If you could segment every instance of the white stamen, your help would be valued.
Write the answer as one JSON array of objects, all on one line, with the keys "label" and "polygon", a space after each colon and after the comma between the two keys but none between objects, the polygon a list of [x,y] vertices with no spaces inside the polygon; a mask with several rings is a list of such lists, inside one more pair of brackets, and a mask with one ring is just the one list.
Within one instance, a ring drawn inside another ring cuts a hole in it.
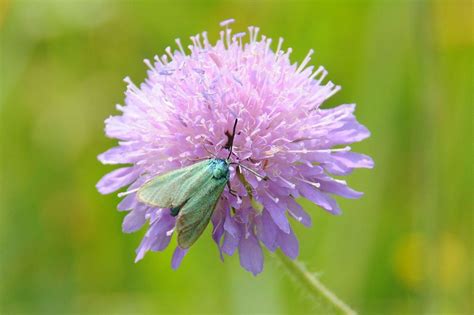
[{"label": "white stamen", "polygon": [[168,56],[166,55],[162,55],[161,58],[162,63],[165,65],[169,64],[168,63]]},{"label": "white stamen", "polygon": [[267,191],[265,192],[268,197],[275,203],[277,203],[275,204],[279,203],[279,198],[273,196],[269,193]]},{"label": "white stamen", "polygon": [[293,213],[290,211],[289,210],[289,214],[299,222],[301,222],[303,219],[303,217],[299,216],[297,216]]},{"label": "white stamen", "polygon": [[340,90],[341,90],[341,86],[337,85],[336,87],[335,85],[331,91],[331,93],[326,96],[326,100],[327,99],[329,98],[335,94]]},{"label": "white stamen", "polygon": [[165,51],[169,56],[172,61],[174,58],[173,53],[172,55],[171,46],[170,48],[169,46],[165,48]]},{"label": "white stamen", "polygon": [[128,76],[124,78],[123,81],[127,83],[127,85],[128,91],[132,93],[138,97],[140,97],[141,91],[131,80]]},{"label": "white stamen", "polygon": [[344,180],[337,179],[333,179],[333,181],[344,185],[347,185],[347,182]]},{"label": "white stamen", "polygon": [[130,76],[129,78],[128,76],[124,78],[123,81],[131,85],[133,85],[133,83],[130,78]]},{"label": "white stamen", "polygon": [[279,175],[278,178],[279,178],[289,186],[293,189],[297,186],[296,185],[282,177],[282,176]]},{"label": "white stamen", "polygon": [[231,36],[232,30],[230,29],[226,29],[226,39],[227,47],[230,48],[231,42]]},{"label": "white stamen", "polygon": [[220,37],[219,41],[222,42],[223,45],[225,45],[224,38],[224,33],[225,35],[224,31],[220,31],[219,33]]},{"label": "white stamen", "polygon": [[190,36],[190,38],[193,44],[192,46],[197,47],[197,45],[196,40],[194,36]]},{"label": "white stamen", "polygon": [[305,58],[295,72],[298,73],[304,69],[307,64],[311,59],[311,57],[314,52],[313,48],[312,50],[311,48]]},{"label": "white stamen", "polygon": [[233,35],[233,39],[236,40],[236,39],[244,37],[246,34],[245,32],[240,32],[238,33],[237,33]]},{"label": "white stamen", "polygon": [[144,59],[144,63],[146,64],[148,68],[154,72],[156,72],[156,70],[152,64],[149,59]]},{"label": "white stamen", "polygon": [[276,51],[275,50],[276,59],[278,58],[280,50],[281,50],[282,45],[284,41],[285,40],[281,37],[280,36],[278,43]]},{"label": "white stamen", "polygon": [[200,34],[198,33],[195,37],[197,45],[197,46],[201,51],[203,48],[201,44],[200,35]]},{"label": "white stamen", "polygon": [[258,34],[260,29],[258,28],[260,27],[255,27],[254,30],[254,35],[253,42],[256,42],[257,40]]},{"label": "white stamen", "polygon": [[302,178],[296,178],[299,180],[306,183],[311,185],[317,188],[320,188],[320,183],[317,183],[306,180]]},{"label": "white stamen", "polygon": [[299,153],[303,154],[312,153],[323,153],[342,152],[347,152],[351,150],[351,146],[347,146],[343,148],[327,149],[319,149],[315,150],[305,149],[305,148],[301,150],[288,150],[285,152],[292,153]]},{"label": "white stamen", "polygon": [[317,81],[318,84],[321,84],[325,77],[327,76],[328,72],[328,71],[323,68],[322,70],[322,74],[321,75]]},{"label": "white stamen", "polygon": [[149,104],[149,102],[144,96],[141,90],[133,83],[129,77],[125,77],[124,80],[124,82],[128,83],[127,88],[128,88],[128,92],[132,94],[136,97],[141,101],[147,104]]},{"label": "white stamen", "polygon": [[209,41],[207,36],[207,32],[205,31],[201,33],[203,38],[204,47],[207,48],[210,46]]},{"label": "white stamen", "polygon": [[164,66],[161,60],[158,55],[155,55],[153,59],[154,59],[155,63],[157,66],[157,68],[163,67]]},{"label": "white stamen", "polygon": [[249,40],[251,44],[252,42],[254,31],[254,26],[250,26],[248,27],[249,33]]},{"label": "white stamen", "polygon": [[124,192],[118,193],[118,197],[120,198],[127,195],[137,192],[140,188],[138,188]]},{"label": "white stamen", "polygon": [[227,26],[235,22],[235,19],[231,18],[226,20],[225,20],[219,23],[220,26],[223,27]]},{"label": "white stamen", "polygon": [[179,38],[178,37],[175,41],[179,49],[183,55],[187,55],[186,54],[184,50],[183,47]]},{"label": "white stamen", "polygon": [[267,54],[270,48],[272,41],[271,37],[270,39],[269,37],[266,43],[265,52],[265,54]]},{"label": "white stamen", "polygon": [[320,73],[325,71],[325,68],[323,66],[319,66],[317,70],[314,72],[312,74],[309,78],[309,80],[313,80],[316,76],[320,74]]}]

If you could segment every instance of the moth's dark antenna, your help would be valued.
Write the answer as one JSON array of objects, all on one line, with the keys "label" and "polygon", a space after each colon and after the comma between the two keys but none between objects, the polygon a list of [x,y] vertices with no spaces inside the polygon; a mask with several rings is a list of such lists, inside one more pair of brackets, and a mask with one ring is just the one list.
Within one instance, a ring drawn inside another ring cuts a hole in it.
[{"label": "moth's dark antenna", "polygon": [[199,158],[195,159],[189,159],[189,160],[194,162],[201,161],[207,159],[211,158],[209,157],[211,156],[215,158],[217,158],[217,156],[213,153],[208,150],[204,142],[201,142],[201,144],[203,148],[209,155],[208,157]]},{"label": "moth's dark antenna", "polygon": [[236,130],[236,126],[238,121],[236,118],[234,124],[232,134],[229,139],[229,154],[227,158],[227,160],[229,159],[233,152],[233,144]]},{"label": "moth's dark antenna", "polygon": [[206,152],[215,158],[216,158],[216,155],[209,151],[206,147],[204,143],[203,142],[203,147]]}]

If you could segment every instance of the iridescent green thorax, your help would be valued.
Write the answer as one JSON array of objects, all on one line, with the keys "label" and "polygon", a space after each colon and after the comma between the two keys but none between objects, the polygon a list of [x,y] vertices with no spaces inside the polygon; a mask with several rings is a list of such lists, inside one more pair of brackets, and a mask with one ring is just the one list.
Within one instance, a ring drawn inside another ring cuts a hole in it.
[{"label": "iridescent green thorax", "polygon": [[213,158],[215,159],[210,160],[209,168],[212,172],[212,176],[217,179],[224,179],[222,178],[228,179],[229,177],[229,164],[226,160]]}]

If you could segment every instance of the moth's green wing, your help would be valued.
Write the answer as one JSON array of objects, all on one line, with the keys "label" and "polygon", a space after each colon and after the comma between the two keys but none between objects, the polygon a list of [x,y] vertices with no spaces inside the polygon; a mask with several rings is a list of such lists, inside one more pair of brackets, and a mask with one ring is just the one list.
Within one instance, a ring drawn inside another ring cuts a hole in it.
[{"label": "moth's green wing", "polygon": [[138,200],[149,205],[164,208],[171,208],[172,213],[178,212],[176,224],[176,229],[178,236],[178,243],[181,248],[189,248],[201,235],[208,224],[218,201],[223,191],[228,180],[228,165],[222,160],[211,159],[202,161],[186,167],[157,176],[146,183],[138,190],[137,195]]},{"label": "moth's green wing", "polygon": [[178,215],[176,225],[176,229],[178,236],[178,243],[181,248],[189,248],[199,237],[203,233],[211,218],[212,214],[223,191],[228,180],[226,177],[217,179],[217,178],[210,176],[182,207]]},{"label": "moth's green wing", "polygon": [[171,171],[162,175],[158,175],[147,182],[138,190],[137,195],[138,200],[149,205],[164,208],[173,208],[182,206],[189,198],[200,186],[208,178],[211,176],[208,171],[209,165],[209,160],[204,160],[186,167]]}]

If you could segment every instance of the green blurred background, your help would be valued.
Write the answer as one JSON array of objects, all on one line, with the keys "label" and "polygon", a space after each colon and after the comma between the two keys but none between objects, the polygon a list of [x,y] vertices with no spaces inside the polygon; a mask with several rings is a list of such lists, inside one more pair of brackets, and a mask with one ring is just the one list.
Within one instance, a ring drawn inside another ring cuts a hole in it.
[{"label": "green blurred background", "polygon": [[303,203],[314,219],[311,230],[294,224],[301,246],[300,259],[343,299],[362,314],[473,314],[473,306],[472,125],[473,53],[473,3],[469,1],[182,1],[0,1],[1,62],[0,125],[1,152],[0,239],[0,313],[97,314],[157,313],[162,314],[313,314],[312,301],[280,270],[270,254],[265,256],[265,271],[256,278],[239,267],[237,254],[221,263],[209,229],[185,259],[178,272],[170,270],[171,247],[164,253],[149,253],[141,263],[134,264],[134,252],[145,230],[131,235],[121,234],[122,213],[116,212],[117,195],[101,196],[95,189],[96,182],[113,167],[100,165],[95,156],[116,143],[103,135],[103,120],[115,112],[115,103],[123,103],[125,84],[122,80],[128,74],[137,84],[144,79],[146,68],[142,60],[160,53],[178,37],[184,39],[206,29],[215,40],[221,19],[235,18],[234,31],[244,30],[248,25],[257,25],[271,38],[285,37],[285,45],[294,48],[293,61],[301,60],[312,47],[316,52],[313,64],[326,66],[330,79],[344,87],[326,105],[356,102],[358,119],[372,131],[372,137],[353,148],[374,157],[376,169],[356,171],[348,180],[353,187],[366,193],[361,200],[339,200],[345,214],[336,218],[308,203]]}]

